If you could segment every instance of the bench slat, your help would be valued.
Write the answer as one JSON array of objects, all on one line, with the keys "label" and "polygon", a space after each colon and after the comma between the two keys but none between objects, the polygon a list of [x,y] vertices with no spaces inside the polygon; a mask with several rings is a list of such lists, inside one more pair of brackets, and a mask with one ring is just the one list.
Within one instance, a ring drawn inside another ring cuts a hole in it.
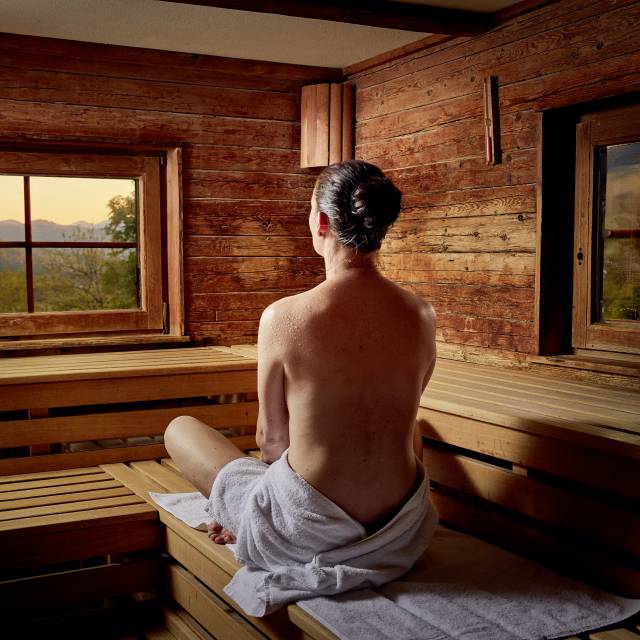
[{"label": "bench slat", "polygon": [[464,382],[464,391],[471,399],[496,401],[509,408],[516,399],[519,404],[534,408],[542,414],[589,422],[612,428],[624,427],[632,432],[639,427],[638,411],[634,411],[628,403],[612,402],[602,407],[598,402],[573,394],[564,394],[547,390],[523,389],[512,383],[497,383],[491,379],[475,377],[471,380],[463,379],[454,374],[440,374],[432,380],[434,385],[451,390],[461,389]]},{"label": "bench slat", "polygon": [[170,458],[164,458],[160,460],[160,464],[167,467],[168,468],[179,474],[180,473],[174,461]]},{"label": "bench slat", "polygon": [[240,360],[236,358],[225,358],[227,359],[204,360],[200,362],[174,364],[159,362],[153,367],[145,363],[129,365],[113,363],[112,366],[100,364],[89,367],[83,367],[61,371],[59,367],[52,367],[50,371],[29,371],[19,372],[9,375],[5,371],[4,375],[0,374],[0,381],[6,381],[12,385],[56,382],[60,381],[119,378],[132,378],[140,376],[163,376],[169,371],[175,375],[183,374],[187,375],[197,372],[221,372],[234,370],[255,369],[254,364],[247,360]]},{"label": "bench slat", "polygon": [[[80,375],[71,380],[44,383],[20,384],[8,384],[3,387],[0,396],[0,412],[30,408],[37,402],[38,407],[66,407],[99,404],[111,401],[121,403],[126,402],[153,401],[234,393],[256,392],[257,382],[255,365],[249,363],[241,368],[235,364],[213,371],[195,372],[187,367],[183,374],[156,375],[148,376],[141,374],[137,377],[126,377],[114,376],[108,379],[90,378]],[[118,394],[114,395],[114,384],[118,385]],[[126,384],[116,382],[126,379]]]},{"label": "bench slat", "polygon": [[163,611],[163,622],[177,640],[217,640],[205,630],[188,614],[185,616],[183,611],[177,609],[173,610],[165,607]]},{"label": "bench slat", "polygon": [[499,382],[508,388],[513,384],[523,385],[531,389],[543,389],[551,394],[561,391],[582,396],[586,398],[593,398],[595,393],[612,400],[623,402],[628,402],[634,407],[640,407],[640,399],[637,393],[626,390],[563,378],[547,374],[540,370],[522,370],[457,361],[442,358],[438,358],[434,373],[434,377],[438,375],[440,370],[460,377],[462,382],[471,382],[478,378]]},{"label": "bench slat", "polygon": [[640,433],[640,426],[637,418],[627,412],[584,406],[561,399],[554,402],[549,399],[544,401],[530,394],[517,394],[506,389],[497,392],[489,385],[474,381],[473,386],[463,386],[454,379],[438,378],[430,382],[428,388],[431,392],[427,394],[432,401],[440,396],[451,394],[458,397],[458,402],[463,398],[466,405],[469,401],[479,405],[499,406],[503,412],[514,410],[520,412],[524,409],[529,415],[540,416],[556,421],[574,422],[580,425],[595,425],[607,429],[612,429],[636,434]]},{"label": "bench slat", "polygon": [[215,635],[216,640],[262,640],[266,637],[244,621],[237,620],[230,613],[231,609],[218,598],[189,572],[178,565],[171,564],[168,571],[168,594],[203,626],[206,630]]},{"label": "bench slat", "polygon": [[[49,488],[54,488],[62,486],[92,482],[97,482],[110,479],[107,473],[97,473],[73,476],[51,478],[21,482],[6,483],[0,484],[0,491],[4,494],[8,494],[14,491],[22,491],[30,489]],[[8,498],[3,494],[2,499]]]},{"label": "bench slat", "polygon": [[192,492],[196,490],[192,484],[179,475],[158,463],[154,461],[131,462],[130,467],[166,487],[170,487],[171,492]]},{"label": "bench slat", "polygon": [[94,366],[98,363],[109,363],[113,362],[133,365],[149,363],[153,364],[163,361],[180,363],[227,360],[231,358],[238,360],[246,360],[242,356],[230,352],[224,348],[214,346],[212,347],[193,347],[178,349],[153,349],[147,350],[92,353],[66,354],[61,358],[57,355],[34,356],[27,358],[13,358],[4,360],[2,370],[0,374],[0,380],[6,375],[10,375],[14,372],[32,371],[36,373],[43,371],[47,372],[51,367],[58,367],[62,358],[62,365],[74,368],[85,366]]},{"label": "bench slat", "polygon": [[125,352],[121,353],[100,353],[81,356],[69,355],[60,360],[54,356],[46,356],[46,362],[35,363],[31,362],[31,358],[21,358],[11,362],[0,374],[0,381],[7,378],[24,377],[40,378],[40,376],[61,375],[85,371],[91,373],[98,371],[109,373],[116,369],[124,371],[146,368],[152,371],[158,370],[165,365],[170,368],[189,366],[198,367],[202,365],[215,365],[244,360],[229,354],[201,354],[197,356],[190,354],[180,356],[165,352],[155,352],[152,357],[142,358],[134,358],[135,352]]},{"label": "bench slat", "polygon": [[35,480],[51,478],[67,477],[77,475],[83,475],[93,473],[102,473],[102,470],[98,467],[83,467],[72,469],[66,469],[55,471],[46,471],[23,474],[16,474],[0,476],[0,483],[21,482],[29,480]]},{"label": "bench slat", "polygon": [[122,485],[116,481],[111,479],[103,481],[53,487],[46,487],[2,494],[0,496],[0,509],[4,501],[8,501],[48,496],[56,496],[88,490],[93,490],[114,488],[118,488]]},{"label": "bench slat", "polygon": [[213,428],[242,427],[255,431],[258,409],[256,402],[243,403],[215,404],[164,409],[147,409],[132,411],[97,413],[89,415],[80,415],[0,422],[0,447],[12,447],[29,444],[78,441],[83,440],[98,440],[131,436],[156,435],[163,432],[164,428],[172,419],[186,413],[203,421]]},{"label": "bench slat", "polygon": [[482,367],[478,370],[474,367],[461,367],[449,361],[438,360],[434,373],[435,379],[457,380],[466,386],[471,386],[478,382],[492,386],[500,390],[544,398],[563,399],[569,404],[575,403],[633,413],[640,411],[640,399],[630,392],[600,387],[593,385],[576,387],[556,378],[549,378],[541,373],[533,375],[505,370]]},{"label": "bench slat", "polygon": [[108,522],[98,520],[84,523],[76,523],[72,526],[55,531],[48,531],[44,536],[37,528],[30,531],[18,531],[18,535],[8,536],[2,535],[0,539],[0,570],[4,571],[19,568],[46,565],[59,562],[65,562],[110,554],[126,553],[161,548],[161,529],[156,515],[146,513],[141,516],[116,518]]},{"label": "bench slat", "polygon": [[146,629],[144,632],[144,636],[145,640],[177,640],[175,636],[165,627],[157,627],[150,629]]},{"label": "bench slat", "polygon": [[50,574],[28,579],[22,579],[0,582],[0,610],[3,614],[3,625],[8,619],[15,618],[15,612],[33,612],[34,606],[38,608],[38,614],[43,614],[42,608],[50,611],[57,607],[74,602],[134,593],[142,591],[149,591],[157,587],[161,572],[160,559],[147,559],[131,562]]},{"label": "bench slat", "polygon": [[447,413],[528,432],[581,444],[631,457],[640,458],[640,435],[595,426],[583,423],[577,424],[571,421],[538,414],[535,410],[528,410],[516,405],[508,408],[496,403],[479,401],[466,397],[461,393],[457,393],[435,389],[430,394],[427,387],[427,396],[423,396],[421,406]]},{"label": "bench slat", "polygon": [[425,448],[423,455],[430,479],[468,494],[474,495],[548,523],[570,530],[579,535],[599,540],[614,548],[619,548],[640,555],[640,515],[568,491],[553,487],[503,469],[457,455]]},{"label": "bench slat", "polygon": [[75,502],[87,499],[98,499],[129,495],[133,493],[125,487],[121,486],[109,489],[88,490],[59,495],[52,495],[11,500],[4,501],[0,503],[0,510],[21,509],[49,505],[56,505],[71,502]]},{"label": "bench slat", "polygon": [[591,634],[588,635],[589,640],[640,640],[640,635],[632,631],[625,629],[617,629]]},{"label": "bench slat", "polygon": [[29,472],[35,469],[57,469],[77,466],[82,467],[91,464],[109,463],[114,462],[160,458],[168,454],[163,444],[149,444],[128,447],[110,448],[59,454],[42,455],[38,456],[0,460],[0,471],[8,470],[17,471],[23,470]]},{"label": "bench slat", "polygon": [[137,504],[96,509],[90,509],[77,512],[38,516],[29,518],[0,522],[0,537],[9,533],[23,535],[26,529],[38,528],[39,535],[61,528],[67,528],[70,523],[83,526],[94,520],[102,520],[106,521],[119,520],[127,521],[134,520],[138,517],[142,519],[156,517],[156,513],[146,503],[135,503]]},{"label": "bench slat", "polygon": [[111,507],[138,504],[145,504],[143,500],[134,494],[130,493],[128,495],[105,498],[94,498],[73,502],[67,502],[59,504],[6,510],[0,511],[0,522],[10,521],[17,521],[24,518],[76,512],[85,512],[92,509],[100,509]]},{"label": "bench slat", "polygon": [[615,455],[603,455],[602,451],[577,445],[568,446],[561,441],[443,412],[422,408],[418,412],[419,425],[423,436],[512,462],[530,468],[550,473],[614,492],[635,499],[640,495],[640,476],[637,460]]}]

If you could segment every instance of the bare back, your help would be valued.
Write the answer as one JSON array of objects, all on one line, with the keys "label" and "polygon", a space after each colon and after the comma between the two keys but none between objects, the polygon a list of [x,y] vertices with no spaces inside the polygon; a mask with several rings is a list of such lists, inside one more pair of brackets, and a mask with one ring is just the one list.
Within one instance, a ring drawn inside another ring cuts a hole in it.
[{"label": "bare back", "polygon": [[379,520],[403,504],[416,484],[416,462],[412,442],[414,426],[420,395],[431,373],[435,359],[434,315],[430,306],[374,271],[355,270],[327,280],[310,291],[279,301],[273,319],[277,358],[281,362],[289,432],[289,461],[293,469],[350,515],[364,524]]}]

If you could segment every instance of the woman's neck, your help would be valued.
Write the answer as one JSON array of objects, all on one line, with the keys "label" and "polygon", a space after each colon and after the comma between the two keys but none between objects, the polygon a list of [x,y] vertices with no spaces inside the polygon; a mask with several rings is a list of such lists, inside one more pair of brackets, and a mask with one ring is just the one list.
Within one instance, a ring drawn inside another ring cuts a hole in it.
[{"label": "woman's neck", "polygon": [[335,278],[354,271],[378,271],[378,257],[377,252],[363,253],[358,253],[354,250],[350,248],[340,246],[332,249],[324,255],[326,279]]}]

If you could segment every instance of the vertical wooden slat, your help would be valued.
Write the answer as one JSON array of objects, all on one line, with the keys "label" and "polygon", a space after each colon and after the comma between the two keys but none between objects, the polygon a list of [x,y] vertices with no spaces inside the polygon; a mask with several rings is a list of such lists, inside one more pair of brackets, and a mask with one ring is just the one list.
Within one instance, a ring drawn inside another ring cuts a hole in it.
[{"label": "vertical wooden slat", "polygon": [[342,158],[342,96],[343,92],[342,85],[334,83],[330,85],[330,110],[329,133],[329,164],[340,162]]},{"label": "vertical wooden slat", "polygon": [[329,159],[329,119],[330,97],[330,85],[326,83],[316,85],[316,122],[315,143],[314,166],[327,166]]},{"label": "vertical wooden slat", "polygon": [[327,82],[323,84],[313,85],[302,88],[301,122],[301,168],[325,166],[329,163],[329,121],[330,99],[330,86]]},{"label": "vertical wooden slat", "polygon": [[143,215],[139,241],[142,260],[141,264],[142,298],[143,307],[147,312],[147,329],[162,329],[162,296],[158,292],[162,292],[162,259],[159,251],[146,249],[161,247],[160,174],[159,157],[145,157],[144,162],[144,175],[141,180],[142,184],[141,195]]},{"label": "vertical wooden slat", "polygon": [[325,83],[302,88],[301,143],[301,167],[319,167],[353,158],[354,100],[354,85],[329,84]]},{"label": "vertical wooden slat", "polygon": [[315,89],[311,86],[303,86],[301,92],[301,131],[300,154],[300,164],[301,168],[309,167],[309,143],[310,109],[312,97],[315,93]]},{"label": "vertical wooden slat", "polygon": [[183,218],[182,185],[182,148],[175,148],[167,151],[167,165],[166,169],[167,183],[167,253],[169,313],[169,330],[172,335],[182,335],[184,331],[183,261]]},{"label": "vertical wooden slat", "polygon": [[342,111],[342,160],[354,159],[354,85],[348,84],[344,84],[342,87],[343,94],[342,95],[343,100]]}]

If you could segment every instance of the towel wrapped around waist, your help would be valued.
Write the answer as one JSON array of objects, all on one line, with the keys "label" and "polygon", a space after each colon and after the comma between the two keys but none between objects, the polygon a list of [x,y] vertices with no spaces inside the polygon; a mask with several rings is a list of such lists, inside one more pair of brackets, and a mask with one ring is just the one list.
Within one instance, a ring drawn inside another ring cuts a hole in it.
[{"label": "towel wrapped around waist", "polygon": [[429,498],[428,476],[419,460],[420,485],[398,512],[381,528],[369,536],[363,526],[311,485],[291,468],[286,452],[270,466],[254,458],[240,458],[229,463],[220,471],[213,485],[207,511],[211,517],[235,534],[234,554],[242,566],[224,590],[250,615],[262,616],[289,602],[326,595],[334,595],[348,590],[380,586],[406,573],[429,545],[438,520],[437,513]]}]

